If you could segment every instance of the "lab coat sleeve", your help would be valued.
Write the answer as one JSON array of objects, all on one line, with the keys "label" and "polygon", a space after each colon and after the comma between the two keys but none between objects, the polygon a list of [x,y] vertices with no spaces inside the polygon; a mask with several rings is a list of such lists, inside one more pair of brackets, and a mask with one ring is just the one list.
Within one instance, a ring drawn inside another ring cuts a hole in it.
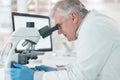
[{"label": "lab coat sleeve", "polygon": [[42,80],[44,72],[45,71],[35,71],[34,74],[34,79],[32,80]]},{"label": "lab coat sleeve", "polygon": [[43,75],[43,79],[41,80],[69,80],[69,78],[67,72],[68,71],[62,70],[61,71],[57,71],[47,72]]}]

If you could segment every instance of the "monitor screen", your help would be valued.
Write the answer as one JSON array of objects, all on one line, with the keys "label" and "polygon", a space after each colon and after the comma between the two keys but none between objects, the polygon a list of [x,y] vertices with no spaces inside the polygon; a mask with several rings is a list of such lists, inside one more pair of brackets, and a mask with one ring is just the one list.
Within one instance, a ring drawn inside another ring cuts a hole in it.
[{"label": "monitor screen", "polygon": [[[35,26],[38,30],[42,28],[47,25],[50,27],[51,26],[50,23],[50,18],[47,16],[32,14],[20,13],[12,12],[12,16],[13,30],[14,31],[20,28],[21,27],[25,27],[29,28],[30,27],[26,27],[30,24],[27,23],[30,22],[35,23],[30,25],[33,25],[34,25],[34,28]],[[39,41],[35,46],[35,51],[52,51],[52,40],[51,36],[49,36],[43,39],[42,36]],[[18,50],[25,50],[23,49],[25,48],[20,45],[17,46]],[[32,26],[30,26],[31,29]]]}]

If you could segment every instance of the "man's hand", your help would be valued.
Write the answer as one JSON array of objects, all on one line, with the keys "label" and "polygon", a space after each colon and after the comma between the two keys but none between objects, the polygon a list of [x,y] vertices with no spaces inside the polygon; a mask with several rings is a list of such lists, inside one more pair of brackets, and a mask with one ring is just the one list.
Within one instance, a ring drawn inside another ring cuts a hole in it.
[{"label": "man's hand", "polygon": [[55,68],[43,65],[39,65],[41,66],[36,66],[35,69],[38,70],[42,70],[46,72],[53,71],[57,71],[57,68]]},{"label": "man's hand", "polygon": [[23,66],[19,64],[13,64],[13,68],[10,69],[11,80],[33,80],[34,74],[34,70],[31,69],[26,66]]}]

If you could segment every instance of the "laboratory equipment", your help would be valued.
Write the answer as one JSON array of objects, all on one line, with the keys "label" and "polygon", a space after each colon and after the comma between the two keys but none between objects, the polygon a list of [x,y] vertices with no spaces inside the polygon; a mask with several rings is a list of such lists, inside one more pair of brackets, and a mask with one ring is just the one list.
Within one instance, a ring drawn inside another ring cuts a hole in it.
[{"label": "laboratory equipment", "polygon": [[[45,40],[42,38],[48,38],[49,36],[50,35],[51,35],[53,31],[58,30],[58,26],[60,25],[55,25],[55,26],[51,28],[47,25],[44,27],[39,29],[35,27],[36,25],[35,26],[36,22],[36,19],[35,21],[31,22],[33,21],[28,22],[30,21],[25,21],[25,23],[27,24],[24,24],[28,26],[26,27],[21,27],[15,30],[15,26],[14,29],[15,31],[13,33],[10,41],[11,45],[11,48],[7,54],[5,62],[5,65],[6,71],[7,69],[12,67],[12,63],[16,63],[23,64],[21,65],[27,64],[29,63],[29,59],[37,59],[37,55],[43,55],[43,51],[42,53],[38,48],[36,51],[35,44],[36,46],[41,39]],[[5,76],[5,80],[10,80],[10,75],[6,72]],[[22,40],[23,40],[21,44],[21,46],[24,48],[22,49],[21,50],[17,49],[17,47],[21,41]],[[4,53],[1,53],[1,57],[0,57],[2,60],[2,55],[4,55]],[[24,21],[24,20],[28,20],[26,19],[24,19],[28,17],[24,17],[23,23]],[[42,42],[41,44],[43,44]],[[37,23],[38,25],[38,22]]]},{"label": "laboratory equipment", "polygon": [[[44,38],[51,34],[53,30],[54,31],[58,29],[58,28],[57,24],[56,26],[52,28],[48,28],[46,27],[39,30],[38,30],[35,28],[20,28],[17,30],[12,34],[11,45],[12,45],[10,51],[9,51],[5,66],[8,68],[12,67],[12,63],[27,64],[28,64],[28,60],[31,59],[37,59],[37,55],[40,55],[40,53],[36,53],[34,52],[35,48],[34,46],[37,44],[40,38],[41,35],[43,37],[44,35]],[[17,44],[22,40],[25,40],[22,45],[25,46],[27,46],[26,49],[21,52],[21,53],[16,51]],[[43,34],[40,33],[42,32]]]}]

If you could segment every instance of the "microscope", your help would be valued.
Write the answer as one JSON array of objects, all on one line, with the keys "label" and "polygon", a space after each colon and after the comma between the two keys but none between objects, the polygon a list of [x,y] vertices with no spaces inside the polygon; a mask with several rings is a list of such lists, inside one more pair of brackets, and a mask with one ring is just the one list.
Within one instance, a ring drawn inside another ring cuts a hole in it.
[{"label": "microscope", "polygon": [[[37,44],[41,37],[44,38],[45,38],[50,35],[55,31],[58,30],[58,25],[55,25],[55,26],[51,28],[47,26],[44,27],[39,30],[34,27],[30,27],[33,26],[34,26],[34,22],[27,22],[27,25],[31,28],[25,27],[27,28],[21,28],[15,31],[12,35],[11,44],[12,44],[11,47],[11,51],[10,49],[8,56],[8,60],[6,61],[10,61],[6,64],[8,65],[9,62],[9,64],[12,68],[12,63],[17,63],[22,65],[27,64],[29,63],[29,59],[37,59],[37,55],[43,55],[43,53],[39,53],[35,52],[35,45]],[[17,51],[16,46],[17,48],[18,43],[22,40],[24,40],[24,42],[22,44],[23,47],[26,46],[26,49],[22,51]]]},{"label": "microscope", "polygon": [[[7,69],[12,67],[13,63],[17,63],[23,65],[28,64],[30,59],[37,59],[37,55],[43,55],[43,53],[39,53],[35,52],[35,46],[41,38],[42,36],[42,38],[46,38],[48,36],[52,34],[52,32],[56,31],[57,29],[58,31],[58,26],[60,25],[55,25],[55,26],[51,28],[47,26],[44,27],[39,30],[34,27],[19,28],[18,30],[14,31],[11,38],[11,43],[10,41],[11,45],[11,48],[6,58],[5,67]],[[17,51],[16,46],[17,48],[17,46],[21,40],[25,40],[24,41],[22,44],[23,47],[26,47],[25,50],[21,51]],[[6,79],[4,80],[8,80],[10,79],[10,75],[6,73],[5,72],[5,77]],[[30,26],[32,25],[33,27],[34,23],[34,22],[28,22],[26,23]]]}]

